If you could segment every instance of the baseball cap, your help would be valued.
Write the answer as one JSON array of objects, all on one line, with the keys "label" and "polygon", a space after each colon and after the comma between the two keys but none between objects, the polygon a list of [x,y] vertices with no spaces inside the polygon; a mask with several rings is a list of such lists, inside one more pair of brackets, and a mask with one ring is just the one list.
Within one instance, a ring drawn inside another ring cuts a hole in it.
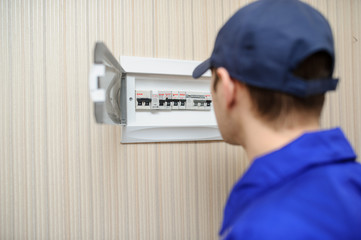
[{"label": "baseball cap", "polygon": [[[318,11],[309,5],[298,0],[258,0],[238,10],[225,24],[218,33],[211,57],[197,66],[193,72],[193,77],[198,78],[211,68],[224,67],[229,73],[231,77],[252,86],[284,92],[299,97],[305,97],[336,89],[338,80],[332,77],[335,61],[334,44],[331,27],[325,17]],[[326,78],[306,81],[292,73],[300,63],[308,57],[320,51],[326,52],[332,59],[331,75]]]}]

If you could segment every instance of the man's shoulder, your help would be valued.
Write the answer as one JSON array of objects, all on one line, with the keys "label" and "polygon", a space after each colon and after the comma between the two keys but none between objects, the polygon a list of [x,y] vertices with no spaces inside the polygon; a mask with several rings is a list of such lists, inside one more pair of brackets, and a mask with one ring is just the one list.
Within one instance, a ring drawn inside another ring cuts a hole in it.
[{"label": "man's shoulder", "polygon": [[271,212],[281,213],[287,216],[287,212],[291,212],[295,216],[301,216],[305,218],[330,217],[336,217],[339,219],[356,218],[361,221],[361,218],[354,215],[356,209],[361,213],[361,164],[354,161],[350,161],[324,165],[315,166],[294,177],[285,180],[273,189],[272,189],[262,197],[257,205],[263,205]]},{"label": "man's shoulder", "polygon": [[[284,187],[286,191],[294,192],[305,191],[317,191],[311,196],[319,198],[321,194],[322,195],[327,194],[340,194],[341,190],[344,194],[351,194],[355,189],[357,194],[361,194],[360,190],[361,184],[361,163],[354,161],[345,161],[343,162],[337,162],[329,164],[319,165],[313,166],[306,170],[301,174],[296,177],[285,182]],[[327,199],[330,200],[336,200],[334,199]]]},{"label": "man's shoulder", "polygon": [[[324,166],[317,166],[308,170],[294,178],[288,179],[268,191],[268,192],[254,200],[237,220],[230,231],[227,239],[237,239],[242,236],[247,239],[307,239],[307,237],[321,239],[341,239],[347,235],[351,240],[355,234],[361,239],[361,233],[358,226],[361,226],[361,216],[357,213],[361,213],[361,165],[356,162],[344,162],[346,163],[335,164]],[[346,223],[348,224],[340,224],[340,222]]]}]

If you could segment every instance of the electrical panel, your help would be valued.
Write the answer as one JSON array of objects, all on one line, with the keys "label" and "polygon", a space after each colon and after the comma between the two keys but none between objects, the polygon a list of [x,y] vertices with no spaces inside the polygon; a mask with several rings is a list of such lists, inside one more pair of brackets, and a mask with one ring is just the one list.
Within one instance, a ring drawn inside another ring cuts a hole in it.
[{"label": "electrical panel", "polygon": [[94,113],[96,122],[103,124],[116,124],[121,126],[122,132],[120,141],[123,143],[193,141],[221,140],[214,113],[210,88],[210,71],[196,81],[191,75],[193,70],[200,62],[179,60],[121,56],[119,60],[115,58],[103,43],[97,43],[94,52],[94,62],[89,77],[90,96],[94,104]]}]

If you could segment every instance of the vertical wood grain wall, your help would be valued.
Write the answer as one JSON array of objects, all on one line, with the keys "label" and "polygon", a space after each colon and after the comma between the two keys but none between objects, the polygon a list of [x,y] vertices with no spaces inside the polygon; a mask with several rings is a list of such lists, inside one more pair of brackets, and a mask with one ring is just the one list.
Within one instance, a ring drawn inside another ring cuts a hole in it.
[{"label": "vertical wood grain wall", "polygon": [[[104,41],[116,57],[122,55],[197,60],[206,59],[211,52],[217,30],[232,13],[250,1],[236,0],[78,0],[48,1],[0,0],[0,7],[0,239],[216,239],[227,195],[232,186],[248,165],[243,149],[220,142],[200,142],[149,144],[119,144],[121,128],[114,126],[96,125],[93,118],[87,83],[89,69],[92,61],[92,50],[96,41]],[[337,65],[336,76],[342,77],[338,91],[329,95],[322,121],[324,127],[342,126],[358,152],[361,146],[361,113],[360,109],[361,97],[361,0],[309,0],[308,2],[322,11],[330,20],[334,31],[337,51]]]}]

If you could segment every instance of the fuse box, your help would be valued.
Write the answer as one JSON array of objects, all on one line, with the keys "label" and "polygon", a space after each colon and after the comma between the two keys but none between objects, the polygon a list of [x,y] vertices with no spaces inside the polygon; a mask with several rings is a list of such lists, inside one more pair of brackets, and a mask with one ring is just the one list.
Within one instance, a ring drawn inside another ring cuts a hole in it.
[{"label": "fuse box", "polygon": [[214,113],[210,91],[210,71],[201,78],[196,80],[191,76],[193,70],[200,62],[192,61],[135,57],[121,56],[118,61],[103,43],[97,43],[94,52],[94,62],[89,77],[90,95],[94,103],[94,113],[97,123],[108,124],[117,124],[121,126],[122,132],[120,141],[124,143],[147,142],[221,140]]}]

